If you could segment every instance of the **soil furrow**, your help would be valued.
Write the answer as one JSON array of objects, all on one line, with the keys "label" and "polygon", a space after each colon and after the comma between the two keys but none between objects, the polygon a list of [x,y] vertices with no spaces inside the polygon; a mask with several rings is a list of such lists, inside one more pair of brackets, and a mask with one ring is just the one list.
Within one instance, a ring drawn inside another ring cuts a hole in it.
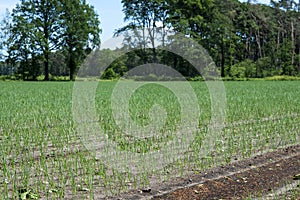
[{"label": "soil furrow", "polygon": [[249,159],[210,169],[197,174],[190,175],[189,177],[175,179],[160,185],[153,185],[150,192],[133,191],[122,195],[122,199],[152,199],[156,200],[169,199],[234,199],[242,199],[250,197],[264,196],[272,192],[289,184],[296,183],[293,179],[293,175],[300,173],[300,145],[296,145],[294,146],[286,147],[278,150],[260,155],[257,155]]}]

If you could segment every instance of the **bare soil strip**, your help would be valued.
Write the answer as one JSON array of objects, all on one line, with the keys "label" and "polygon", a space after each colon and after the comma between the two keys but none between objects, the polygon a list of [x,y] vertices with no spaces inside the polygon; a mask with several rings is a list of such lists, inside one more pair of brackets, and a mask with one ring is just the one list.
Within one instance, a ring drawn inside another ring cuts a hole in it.
[{"label": "bare soil strip", "polygon": [[242,199],[252,197],[264,196],[271,193],[290,184],[295,184],[296,180],[293,180],[293,176],[300,173],[300,145],[293,146],[282,148],[272,152],[260,155],[257,155],[249,159],[210,169],[202,172],[198,174],[194,174],[184,178],[178,178],[159,185],[151,185],[151,190],[143,191],[135,190],[114,199],[152,199],[156,200],[169,199],[221,199]]},{"label": "bare soil strip", "polygon": [[[299,186],[300,182],[296,181],[283,187],[276,190],[267,195],[265,195],[261,197],[253,199],[254,200],[261,200],[259,199],[268,200],[286,199],[293,199],[295,197],[294,194],[290,194],[293,192],[298,193],[296,194],[300,195],[299,189],[300,190]],[[300,199],[300,196],[298,196],[298,199]],[[292,197],[289,197],[290,196]]]}]

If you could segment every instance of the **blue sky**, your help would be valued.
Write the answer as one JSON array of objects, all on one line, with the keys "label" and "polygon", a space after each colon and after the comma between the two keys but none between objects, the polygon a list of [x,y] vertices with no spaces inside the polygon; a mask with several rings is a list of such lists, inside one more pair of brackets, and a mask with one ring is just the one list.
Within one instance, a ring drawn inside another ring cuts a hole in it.
[{"label": "blue sky", "polygon": [[[113,36],[114,30],[123,26],[124,24],[123,20],[124,16],[122,12],[122,7],[121,0],[87,0],[87,2],[94,6],[96,11],[99,15],[101,23],[101,27],[103,30],[102,37],[102,41],[105,41],[109,39]],[[4,14],[6,9],[12,10],[11,9],[20,1],[18,0],[0,0],[0,11],[1,19]],[[267,4],[271,1],[269,0],[257,0],[257,2],[261,3],[265,3]],[[240,0],[243,1],[247,1],[245,0]]]}]

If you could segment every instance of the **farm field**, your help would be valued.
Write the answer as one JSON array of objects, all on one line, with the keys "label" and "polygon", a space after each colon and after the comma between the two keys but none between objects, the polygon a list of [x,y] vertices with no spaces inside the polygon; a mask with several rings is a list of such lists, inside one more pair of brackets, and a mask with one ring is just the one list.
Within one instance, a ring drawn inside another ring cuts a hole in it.
[{"label": "farm field", "polygon": [[[74,102],[72,98],[74,83],[68,82],[0,82],[0,199],[99,199],[118,195],[129,190],[142,190],[172,179],[174,177],[183,177],[189,174],[197,174],[204,170],[245,159],[263,152],[269,152],[287,146],[298,145],[300,140],[300,81],[253,81],[249,82],[224,82],[226,97],[226,112],[225,121],[213,148],[204,158],[201,153],[204,139],[208,133],[208,125],[212,117],[210,95],[205,82],[190,82],[197,99],[200,112],[197,130],[193,132],[194,139],[187,151],[189,152],[160,170],[151,172],[146,171],[131,175],[130,170],[124,172],[109,168],[103,160],[95,158],[93,152],[87,150],[82,141],[82,135],[78,133],[72,111]],[[134,92],[128,102],[130,117],[141,126],[160,122],[155,120],[155,113],[151,109],[155,104],[165,108],[165,124],[158,130],[162,132],[158,137],[136,138],[128,135],[116,124],[116,120],[112,114],[112,95],[117,82],[100,82],[97,88],[95,97],[97,118],[97,124],[104,130],[110,140],[114,141],[120,150],[135,153],[142,155],[152,151],[159,151],[169,141],[178,139],[171,134],[177,130],[182,117],[180,103],[172,91],[156,83],[150,83],[141,87]],[[182,82],[173,82],[179,86]],[[114,162],[124,162],[119,159]]]}]

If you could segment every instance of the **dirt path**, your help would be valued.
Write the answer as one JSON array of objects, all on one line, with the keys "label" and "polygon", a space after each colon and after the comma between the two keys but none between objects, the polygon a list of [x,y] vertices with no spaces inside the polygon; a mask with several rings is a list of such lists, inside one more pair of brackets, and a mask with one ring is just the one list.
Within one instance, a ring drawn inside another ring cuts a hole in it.
[{"label": "dirt path", "polygon": [[[208,170],[196,175],[192,175],[184,179],[173,180],[167,183],[154,187],[147,191],[133,191],[125,195],[121,195],[121,199],[139,199],[170,200],[181,199],[185,200],[192,199],[207,199],[242,199],[259,197],[264,199],[268,196],[273,197],[270,194],[280,190],[289,184],[299,188],[300,180],[293,180],[293,176],[300,173],[300,145],[295,145],[297,146],[288,147],[277,150],[276,151],[256,156],[250,159],[238,162]],[[300,199],[299,192],[292,195],[290,199]]]}]

